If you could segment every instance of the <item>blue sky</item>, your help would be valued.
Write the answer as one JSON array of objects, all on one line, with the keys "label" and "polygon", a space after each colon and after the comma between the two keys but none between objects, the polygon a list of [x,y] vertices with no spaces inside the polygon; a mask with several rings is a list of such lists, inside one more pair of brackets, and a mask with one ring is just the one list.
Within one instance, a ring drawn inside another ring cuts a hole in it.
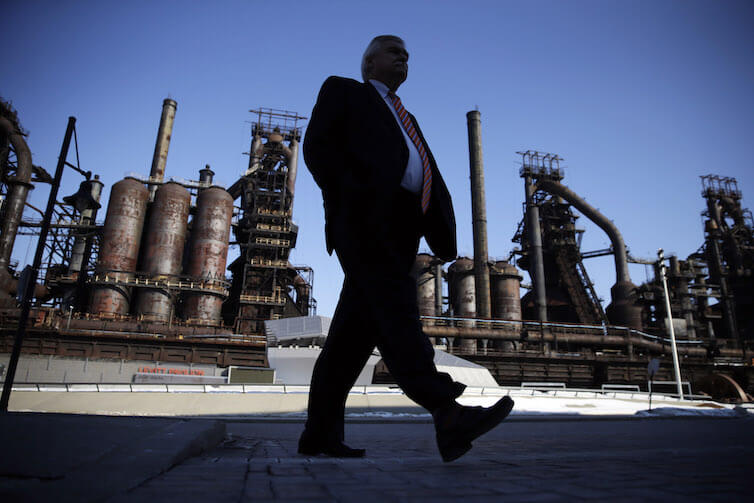
[{"label": "blue sky", "polygon": [[[472,246],[466,112],[477,107],[481,111],[490,256],[505,259],[522,210],[523,184],[519,177],[516,151],[530,149],[557,153],[565,159],[565,183],[616,223],[633,255],[653,258],[659,246],[684,258],[702,245],[700,175],[712,173],[737,178],[748,208],[754,196],[754,119],[754,4],[746,1],[402,1],[343,1],[236,2],[140,1],[5,1],[0,38],[4,51],[0,96],[12,101],[26,130],[34,162],[53,172],[68,116],[76,116],[82,168],[101,174],[107,201],[109,187],[130,172],[149,173],[162,100],[169,95],[179,103],[167,165],[167,176],[196,179],[204,164],[211,164],[218,182],[229,186],[247,167],[250,109],[261,106],[291,110],[308,117],[322,81],[330,74],[359,78],[359,61],[366,44],[376,34],[393,33],[404,37],[411,55],[408,81],[398,90],[405,106],[417,117],[451,191],[457,212],[459,253],[471,256]],[[332,315],[342,279],[338,263],[324,252],[321,197],[307,170],[300,169],[293,215],[301,230],[291,262],[313,266],[319,314]],[[609,301],[609,289],[615,280],[610,256],[586,261],[600,296]],[[606,248],[610,240],[582,217],[583,251]],[[13,255],[23,263],[32,261],[33,250],[19,241]],[[73,192],[80,180],[68,172],[60,196]],[[638,284],[646,279],[644,266],[631,266],[632,279]],[[46,186],[33,192],[32,203],[45,207]]]}]

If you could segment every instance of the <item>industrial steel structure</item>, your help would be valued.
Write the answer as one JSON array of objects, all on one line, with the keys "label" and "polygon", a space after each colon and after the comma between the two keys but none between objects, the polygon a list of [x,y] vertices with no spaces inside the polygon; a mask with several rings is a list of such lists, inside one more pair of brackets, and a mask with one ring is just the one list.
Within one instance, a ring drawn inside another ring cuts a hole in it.
[{"label": "industrial steel structure", "polygon": [[[294,267],[287,261],[298,231],[291,218],[300,133],[298,114],[267,109],[255,110],[249,168],[229,190],[213,184],[213,173],[208,165],[199,172],[199,181],[164,177],[177,103],[167,98],[164,102],[149,176],[132,174],[112,185],[104,223],[96,222],[104,182],[78,166],[78,145],[75,143],[76,163],[67,162],[68,143],[77,141],[75,128],[69,127],[60,163],[84,177],[77,192],[53,203],[38,285],[33,285],[35,302],[23,351],[67,357],[140,359],[187,363],[193,362],[266,366],[264,320],[314,313],[316,304],[312,292],[312,269],[306,266]],[[15,112],[3,102],[0,117],[0,142],[2,219],[0,225],[0,329],[3,335],[2,347],[10,352],[12,331],[20,316],[15,298],[24,284],[24,277],[10,259],[17,235],[38,236],[45,222],[27,215],[24,209],[36,210],[25,200],[32,183],[52,183],[53,179],[42,169],[32,165],[30,152]],[[231,266],[232,278],[225,278],[230,245],[239,244],[241,253]],[[234,199],[241,198],[241,207],[234,208]],[[231,226],[237,239],[230,242]]]},{"label": "industrial steel structure", "polygon": [[299,121],[306,118],[292,112],[269,109],[251,110],[257,116],[252,126],[252,138],[249,156],[249,166],[244,176],[228,189],[234,199],[241,198],[241,210],[234,232],[241,251],[240,255],[230,266],[233,276],[231,301],[226,312],[226,322],[232,322],[237,333],[263,333],[265,320],[314,314],[316,305],[311,294],[311,269],[307,267],[297,268],[289,263],[290,252],[296,243],[298,228],[292,221],[292,214],[300,135]]},{"label": "industrial steel structure", "polygon": [[[14,330],[29,322],[22,350],[37,355],[106,360],[136,360],[215,365],[267,366],[265,321],[316,314],[311,268],[289,262],[299,231],[292,218],[302,119],[297,113],[265,108],[253,110],[248,167],[228,189],[216,185],[209,165],[199,171],[199,181],[167,176],[167,158],[178,103],[168,98],[163,104],[150,173],[130,175],[110,186],[104,222],[96,221],[106,181],[79,166],[75,119],[70,121],[58,165],[77,175],[78,192],[51,202],[49,216],[26,201],[31,184],[56,186],[54,178],[33,163],[17,114],[3,102],[0,118],[0,353],[12,351]],[[420,253],[414,266],[419,311],[425,332],[436,345],[488,367],[499,384],[553,381],[584,387],[599,387],[605,383],[645,385],[648,360],[659,357],[664,361],[655,379],[671,380],[669,327],[677,340],[682,378],[716,397],[744,400],[754,391],[754,280],[754,224],[751,213],[741,207],[741,195],[735,179],[710,175],[702,177],[704,244],[687,258],[669,257],[667,273],[671,317],[668,321],[660,276],[637,287],[630,279],[628,264],[633,260],[617,226],[565,184],[560,155],[524,150],[519,174],[524,182],[524,214],[512,240],[519,245],[506,260],[490,261],[488,248],[480,112],[467,113],[474,250],[473,258],[459,257],[444,270],[442,260]],[[10,260],[17,235],[44,235],[39,284],[28,284],[28,275]],[[587,272],[586,258],[612,254],[616,273],[609,306],[604,309]],[[610,249],[582,252],[578,217],[590,218],[611,240]],[[25,292],[36,299],[27,318],[18,305]],[[523,285],[519,267],[527,272],[532,285]],[[66,160],[69,145],[76,154],[75,163]],[[658,261],[643,261],[660,270]]]},{"label": "industrial steel structure", "polygon": [[[659,272],[660,263],[632,258],[617,226],[563,183],[564,174],[560,155],[529,150],[520,153],[523,162],[519,174],[524,180],[524,216],[512,240],[520,246],[510,255],[531,277],[531,291],[520,297],[521,276],[513,262],[488,262],[479,111],[468,113],[474,260],[462,256],[448,266],[446,274],[432,255],[420,254],[415,265],[418,301],[425,332],[438,345],[488,367],[499,384],[516,385],[524,381],[559,382],[578,387],[599,387],[605,384],[646,386],[648,360],[659,357],[663,362],[654,380],[671,380],[671,350]],[[702,178],[705,202],[705,244],[685,261],[670,256],[668,270],[674,334],[677,338],[683,378],[693,383],[695,389],[723,399],[747,400],[754,391],[752,325],[754,252],[751,213],[741,208],[736,180],[709,175]],[[616,276],[610,305],[604,310],[586,270],[585,259],[606,255],[614,256]],[[606,233],[612,243],[610,249],[583,252],[577,212],[591,220]],[[655,265],[656,279],[638,287],[632,283],[628,268],[629,261]],[[448,307],[442,306],[442,278],[448,281]],[[380,382],[389,382],[389,376],[379,375]]]}]

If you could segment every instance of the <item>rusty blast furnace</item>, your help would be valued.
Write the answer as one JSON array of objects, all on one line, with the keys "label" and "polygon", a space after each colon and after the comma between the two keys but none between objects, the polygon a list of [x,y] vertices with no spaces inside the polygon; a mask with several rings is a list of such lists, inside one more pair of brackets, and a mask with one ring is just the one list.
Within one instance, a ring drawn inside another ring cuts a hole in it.
[{"label": "rusty blast furnace", "polygon": [[[104,224],[96,221],[103,184],[99,177],[67,161],[69,171],[84,177],[77,192],[55,202],[51,230],[45,243],[42,273],[43,283],[35,286],[36,307],[32,310],[33,321],[24,343],[24,352],[70,357],[157,361],[169,363],[256,366],[267,367],[264,320],[314,314],[316,303],[312,294],[312,269],[304,266],[293,267],[288,260],[299,230],[292,219],[301,117],[294,113],[269,109],[254,110],[249,166],[228,190],[214,183],[214,174],[208,165],[199,171],[199,181],[174,177],[166,179],[168,155],[177,108],[175,100],[165,99],[163,105],[149,177],[133,173],[111,186]],[[3,352],[10,352],[12,331],[19,312],[16,301],[21,273],[10,259],[17,235],[38,235],[39,221],[25,215],[26,197],[32,183],[49,184],[53,179],[42,169],[31,164],[31,156],[15,113],[4,102],[0,119],[0,148],[2,167],[0,238],[0,324]],[[241,254],[230,264],[231,278],[225,277],[230,245],[238,245]]]},{"label": "rusty blast furnace", "polygon": [[229,266],[233,274],[232,300],[226,313],[226,323],[232,323],[238,333],[263,333],[265,320],[313,314],[316,305],[311,293],[313,271],[308,267],[294,267],[289,263],[290,251],[295,247],[298,228],[292,221],[292,214],[300,135],[298,123],[303,117],[291,112],[268,109],[251,110],[257,117],[252,126],[252,138],[249,156],[249,166],[244,176],[228,189],[234,199],[240,198],[241,206],[238,223],[234,230],[237,243],[240,247],[240,256]]}]

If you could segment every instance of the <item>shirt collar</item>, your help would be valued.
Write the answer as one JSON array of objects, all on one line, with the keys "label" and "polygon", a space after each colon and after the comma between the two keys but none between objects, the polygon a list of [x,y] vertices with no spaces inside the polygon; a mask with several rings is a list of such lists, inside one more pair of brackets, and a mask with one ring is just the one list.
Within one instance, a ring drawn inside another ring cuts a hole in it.
[{"label": "shirt collar", "polygon": [[379,93],[383,99],[385,99],[389,91],[389,89],[386,84],[378,80],[374,79],[369,79],[369,81],[375,88]]}]

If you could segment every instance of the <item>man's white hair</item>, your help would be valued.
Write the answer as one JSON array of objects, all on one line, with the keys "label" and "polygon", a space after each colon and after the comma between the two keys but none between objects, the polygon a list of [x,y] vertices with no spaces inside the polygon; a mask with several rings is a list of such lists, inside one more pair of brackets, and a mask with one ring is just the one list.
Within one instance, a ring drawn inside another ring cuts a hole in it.
[{"label": "man's white hair", "polygon": [[368,63],[382,46],[383,43],[390,41],[395,41],[405,46],[405,42],[400,37],[393,35],[381,35],[372,39],[372,40],[367,47],[362,57],[361,70],[363,81],[367,82],[370,76],[368,73]]}]

